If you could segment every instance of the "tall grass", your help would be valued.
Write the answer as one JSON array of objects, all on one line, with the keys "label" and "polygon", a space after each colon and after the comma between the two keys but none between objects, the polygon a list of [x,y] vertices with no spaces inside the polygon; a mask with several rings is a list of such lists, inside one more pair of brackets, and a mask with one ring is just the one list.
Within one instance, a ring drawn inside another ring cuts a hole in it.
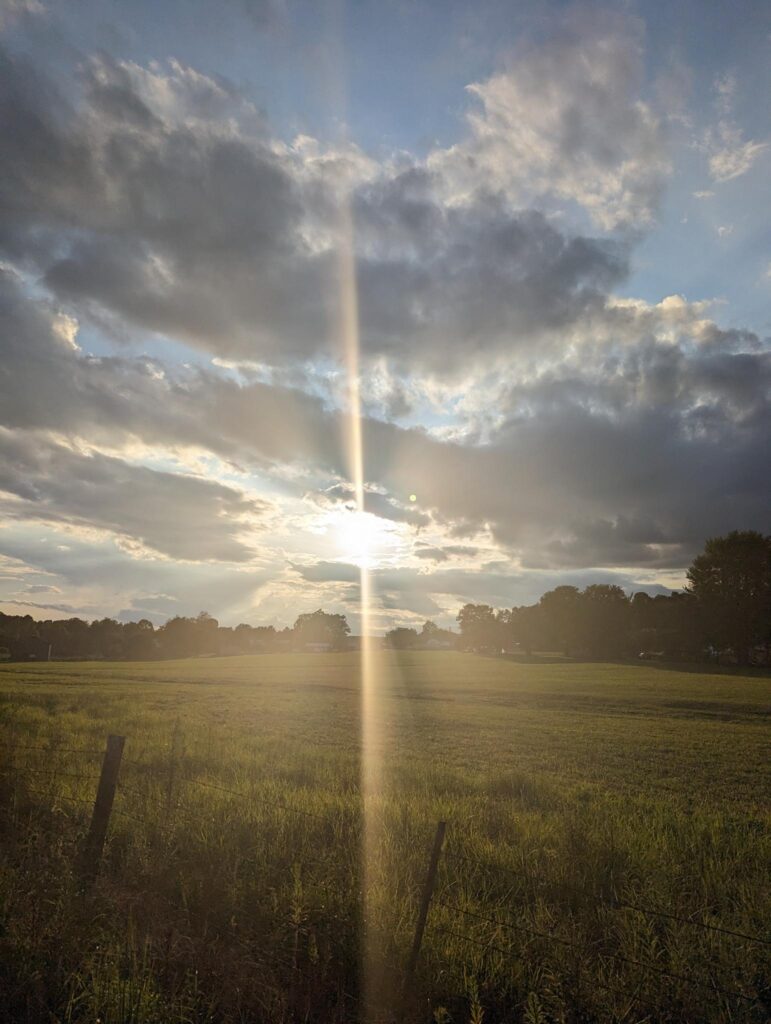
[{"label": "tall grass", "polygon": [[[767,1021],[771,1008],[769,946],[739,936],[770,940],[769,862],[767,676],[692,675],[642,666],[518,664],[451,654],[382,656],[384,788],[367,812],[381,821],[372,899],[362,899],[359,695],[355,656],[238,658],[145,665],[8,666],[0,670],[0,748],[6,770],[0,774],[0,991],[8,1020],[162,1024],[186,1021],[342,1021],[384,1018],[396,1003],[435,823],[446,819],[448,834],[407,1019],[431,1021]],[[83,893],[73,870],[94,795],[104,737],[112,730],[128,736],[102,874],[93,890]],[[361,1005],[360,952],[364,913],[379,937],[382,984],[374,1006]]]}]

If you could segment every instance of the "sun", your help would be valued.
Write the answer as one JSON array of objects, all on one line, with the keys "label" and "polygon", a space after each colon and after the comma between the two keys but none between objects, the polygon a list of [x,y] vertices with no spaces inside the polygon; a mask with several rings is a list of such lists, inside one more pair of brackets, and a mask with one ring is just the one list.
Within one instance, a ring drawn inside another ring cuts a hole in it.
[{"label": "sun", "polygon": [[329,535],[334,548],[334,556],[365,570],[375,568],[394,548],[398,544],[398,540],[394,535],[393,525],[374,514],[353,509],[346,509],[336,514],[329,528]]},{"label": "sun", "polygon": [[370,513],[358,511],[350,512],[348,520],[344,525],[346,535],[345,540],[349,561],[363,568],[372,568],[377,561],[387,543],[388,537],[388,532],[382,519]]}]

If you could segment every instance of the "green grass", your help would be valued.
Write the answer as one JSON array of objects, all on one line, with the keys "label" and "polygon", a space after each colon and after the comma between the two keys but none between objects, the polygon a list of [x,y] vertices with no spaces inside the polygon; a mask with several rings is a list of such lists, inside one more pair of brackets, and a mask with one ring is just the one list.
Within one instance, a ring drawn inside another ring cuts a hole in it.
[{"label": "green grass", "polygon": [[[579,664],[553,659],[523,663],[449,653],[379,654],[379,746],[383,788],[367,810],[378,841],[363,898],[360,695],[357,655],[286,655],[137,664],[0,665],[0,747],[5,763],[28,769],[0,776],[0,998],[10,1020],[161,1024],[174,1021],[339,1021],[372,1018],[394,1002],[409,945],[433,830],[440,817],[448,822],[447,842],[406,1019],[468,1021],[766,1021],[771,1011],[768,946],[694,925],[707,924],[771,941],[769,809],[769,676],[677,671],[649,665]],[[107,732],[124,733],[127,743],[102,875],[93,891],[82,895],[73,872]],[[362,1007],[361,962],[364,923],[376,940],[370,969],[374,1006]],[[618,906],[619,902],[673,914],[677,920]]]}]

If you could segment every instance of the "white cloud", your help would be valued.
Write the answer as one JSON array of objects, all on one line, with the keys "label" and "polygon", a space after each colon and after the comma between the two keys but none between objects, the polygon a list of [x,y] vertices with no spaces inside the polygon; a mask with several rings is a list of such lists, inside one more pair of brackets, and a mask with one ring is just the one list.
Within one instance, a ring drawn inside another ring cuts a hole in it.
[{"label": "white cloud", "polygon": [[734,119],[734,103],[738,88],[737,79],[731,74],[724,74],[717,77],[714,86],[716,97],[715,105],[718,116],[717,126],[707,131],[702,147],[707,151],[710,174],[714,182],[723,183],[741,176],[749,171],[758,158],[768,147],[768,143],[744,139],[744,134]]},{"label": "white cloud", "polygon": [[550,42],[517,55],[505,71],[468,88],[482,108],[469,114],[470,139],[429,156],[428,166],[446,179],[450,202],[467,203],[480,187],[504,192],[515,205],[552,199],[573,201],[588,212],[593,222],[605,230],[627,225],[637,227],[651,224],[670,165],[661,125],[651,106],[640,99],[644,43],[640,24],[625,15],[574,13],[566,15],[558,32]]},{"label": "white cloud", "polygon": [[0,30],[4,29],[17,20],[26,16],[38,17],[46,13],[46,6],[39,0],[0,0]]},{"label": "white cloud", "polygon": [[709,169],[713,179],[720,183],[728,181],[738,177],[748,172],[757,159],[768,147],[768,143],[761,143],[750,141],[743,142],[739,129],[722,128],[719,132],[719,142],[716,149],[709,158]]}]

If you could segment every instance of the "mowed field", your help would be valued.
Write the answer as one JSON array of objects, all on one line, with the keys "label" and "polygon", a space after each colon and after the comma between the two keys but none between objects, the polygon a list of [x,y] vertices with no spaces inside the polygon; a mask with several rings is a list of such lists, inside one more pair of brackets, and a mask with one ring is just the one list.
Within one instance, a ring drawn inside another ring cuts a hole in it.
[{"label": "mowed field", "polygon": [[[361,692],[358,654],[252,656],[155,663],[60,663],[0,666],[0,1003],[9,1022],[333,1021],[391,1019],[446,1022],[767,1021],[771,1015],[771,813],[771,679],[769,675],[537,659],[527,662],[448,653],[381,653],[376,658],[378,688],[375,748],[382,788],[364,807],[362,796]],[[108,732],[127,737],[101,876],[85,893],[75,870]],[[440,819],[448,828],[416,972],[401,1008],[398,1003],[434,832]],[[361,867],[366,817],[371,844],[368,868]]]}]

